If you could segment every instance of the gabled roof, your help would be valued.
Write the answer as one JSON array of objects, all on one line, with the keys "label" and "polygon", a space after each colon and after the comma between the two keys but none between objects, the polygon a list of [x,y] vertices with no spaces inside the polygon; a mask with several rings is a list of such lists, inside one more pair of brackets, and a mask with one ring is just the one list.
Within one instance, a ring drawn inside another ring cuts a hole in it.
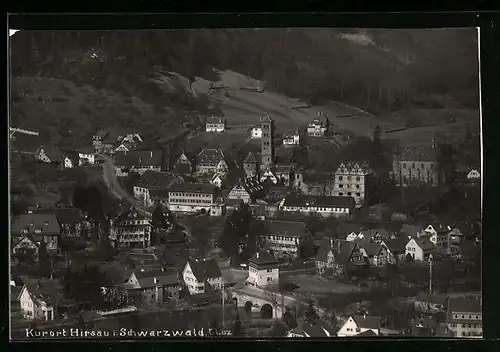
[{"label": "gabled roof", "polygon": [[430,241],[428,237],[424,236],[420,237],[418,237],[414,238],[415,241],[420,248],[425,252],[429,252],[435,250],[435,245]]},{"label": "gabled roof", "polygon": [[344,241],[342,241],[340,247],[340,251],[338,255],[338,259],[339,263],[345,264],[348,263],[354,250],[358,245],[354,242]]},{"label": "gabled roof", "polygon": [[303,323],[298,326],[294,329],[289,332],[289,334],[300,335],[307,338],[312,337],[312,338],[317,337],[331,337],[335,334],[325,324],[318,322],[313,325],[307,323]]},{"label": "gabled roof", "polygon": [[342,161],[339,166],[336,172],[336,173],[345,174],[355,173],[357,169],[358,170],[364,175],[370,174],[372,171],[367,161],[359,161],[350,160],[346,161]]},{"label": "gabled roof", "polygon": [[302,195],[291,194],[286,197],[283,206],[302,207],[318,207],[341,208],[351,208],[355,206],[354,198],[350,197],[336,196],[324,196]]},{"label": "gabled roof", "polygon": [[253,255],[249,262],[257,265],[274,264],[278,264],[278,261],[267,251],[263,250],[258,252]]},{"label": "gabled roof", "polygon": [[359,247],[364,249],[366,253],[369,257],[372,257],[379,254],[383,247],[379,244],[371,242],[368,240],[359,240],[355,242],[359,245]]},{"label": "gabled roof", "polygon": [[225,157],[223,152],[222,149],[213,148],[207,149],[204,149],[198,154],[197,159],[197,163],[200,164],[218,164],[222,159],[223,161]]},{"label": "gabled roof", "polygon": [[32,234],[28,234],[28,235],[23,236],[12,246],[13,250],[15,248],[22,242],[26,239],[32,243],[32,244],[38,248],[39,248],[40,244],[35,240]]},{"label": "gabled roof", "polygon": [[365,331],[358,334],[355,336],[362,337],[370,337],[377,336],[377,334],[372,330],[365,330]]},{"label": "gabled roof", "polygon": [[42,301],[48,304],[55,304],[64,300],[64,288],[59,280],[39,279],[23,279],[24,285],[33,301],[38,304]]},{"label": "gabled roof", "polygon": [[406,245],[409,241],[408,237],[403,236],[402,237],[398,237],[392,240],[390,240],[384,243],[388,246],[387,247],[393,254],[404,253],[406,249]]},{"label": "gabled roof", "polygon": [[399,232],[406,235],[413,236],[414,236],[420,233],[423,229],[421,226],[412,225],[408,224],[403,224]]},{"label": "gabled roof", "polygon": [[206,260],[190,260],[187,262],[191,268],[192,271],[198,282],[204,281],[211,278],[218,278],[222,276],[220,269],[215,259],[210,259]]},{"label": "gabled roof", "polygon": [[75,208],[55,208],[54,211],[59,224],[71,224],[71,225],[80,223],[86,220],[85,219],[85,218],[79,209]]},{"label": "gabled roof", "polygon": [[[141,288],[149,288],[153,287],[160,286],[174,285],[179,283],[178,276],[178,272],[174,270],[162,271],[164,270],[149,270],[145,271],[137,271],[134,273]],[[154,282],[156,278],[156,283]]]},{"label": "gabled roof", "polygon": [[210,116],[212,117],[207,117],[206,122],[206,124],[224,124],[226,121],[224,117],[218,117]]},{"label": "gabled roof", "polygon": [[249,163],[256,164],[257,162],[257,161],[254,155],[252,154],[254,153],[249,152],[249,153],[245,159],[244,159],[243,163]]},{"label": "gabled roof", "polygon": [[298,238],[311,235],[310,231],[304,222],[287,221],[277,220],[255,220],[251,222],[251,229],[256,232],[260,236],[274,235],[283,236],[294,237]]},{"label": "gabled roof", "polygon": [[421,146],[404,146],[399,149],[397,158],[401,161],[406,161],[413,162],[411,161],[420,162],[425,162],[429,161],[432,162],[436,162],[437,158],[437,150],[436,148]]},{"label": "gabled roof", "polygon": [[137,211],[138,210],[131,206],[121,212],[113,221],[113,226],[122,226],[124,225],[124,221],[133,220],[147,220],[148,218]]},{"label": "gabled roof", "polygon": [[242,188],[250,195],[263,191],[264,188],[261,183],[256,180],[247,178],[241,179],[240,177],[236,183],[231,190],[235,188]]},{"label": "gabled roof", "polygon": [[330,239],[323,239],[325,240],[321,240],[321,243],[316,255],[315,260],[321,262],[326,262],[327,260],[328,253],[330,253],[331,249],[331,243]]},{"label": "gabled roof", "polygon": [[381,317],[370,316],[366,315],[353,315],[352,318],[356,324],[358,328],[372,329],[376,330],[380,329]]},{"label": "gabled roof", "polygon": [[25,228],[29,233],[35,234],[37,230],[41,230],[40,235],[50,236],[51,235],[60,235],[60,227],[55,213],[33,213],[31,214],[22,214],[14,220],[14,224],[12,229],[12,233],[21,234]]},{"label": "gabled roof", "polygon": [[469,315],[464,314],[463,319],[461,315],[456,319],[452,314],[463,313],[482,314],[482,303],[480,297],[460,297],[458,298],[451,298],[448,300],[447,319],[447,323],[477,323],[482,321],[471,317],[469,320]]},{"label": "gabled roof", "polygon": [[216,189],[214,185],[209,184],[195,183],[196,184],[188,183],[179,183],[177,184],[172,184],[169,189],[170,192],[184,192],[197,193],[214,194]]},{"label": "gabled roof", "polygon": [[271,122],[273,121],[269,115],[267,114],[265,115],[260,118],[260,122]]},{"label": "gabled roof", "polygon": [[146,188],[150,190],[157,189],[167,189],[173,184],[177,182],[184,182],[183,177],[175,173],[164,172],[146,171],[135,184],[137,186]]},{"label": "gabled roof", "polygon": [[372,237],[378,234],[384,241],[388,240],[391,236],[391,234],[384,228],[376,228],[369,230],[369,235]]}]

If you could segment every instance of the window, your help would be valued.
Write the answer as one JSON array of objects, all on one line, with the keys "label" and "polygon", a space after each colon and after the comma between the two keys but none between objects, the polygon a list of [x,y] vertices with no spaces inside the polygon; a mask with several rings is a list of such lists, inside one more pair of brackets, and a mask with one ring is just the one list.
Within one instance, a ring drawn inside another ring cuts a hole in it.
[{"label": "window", "polygon": [[267,277],[267,282],[272,282],[272,280],[273,282],[272,277]]},{"label": "window", "polygon": [[347,176],[347,180],[350,181],[351,181],[351,176]]},{"label": "window", "polygon": [[351,196],[351,192],[347,192],[347,195],[350,196]]},{"label": "window", "polygon": [[343,188],[343,185],[341,184],[340,183],[339,188]]},{"label": "window", "polygon": [[356,185],[356,188],[359,189],[360,187],[360,185]]},{"label": "window", "polygon": [[268,274],[270,272],[272,272],[272,269],[267,269]]},{"label": "window", "polygon": [[343,196],[343,193],[341,192],[339,192],[339,196]]},{"label": "window", "polygon": [[412,163],[411,168],[414,169],[415,169],[415,163]]},{"label": "window", "polygon": [[344,180],[343,179],[343,176],[339,176],[338,179],[340,181]]},{"label": "window", "polygon": [[360,196],[362,194],[360,192],[356,192],[356,196]]},{"label": "window", "polygon": [[406,169],[406,165],[404,162],[402,165],[403,169]]},{"label": "window", "polygon": [[421,169],[424,169],[424,164],[422,163],[421,165]]}]

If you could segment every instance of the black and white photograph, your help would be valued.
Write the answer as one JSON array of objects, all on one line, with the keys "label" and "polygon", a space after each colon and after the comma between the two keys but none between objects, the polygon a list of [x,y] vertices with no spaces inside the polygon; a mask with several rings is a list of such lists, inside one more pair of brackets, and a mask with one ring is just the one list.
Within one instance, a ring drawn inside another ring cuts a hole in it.
[{"label": "black and white photograph", "polygon": [[483,337],[481,276],[482,169],[479,27],[416,29],[349,28],[246,28],[115,30],[10,30],[8,81],[9,175],[9,262],[11,339],[19,341],[59,340],[226,339],[230,338],[351,339],[390,337],[478,339]]}]

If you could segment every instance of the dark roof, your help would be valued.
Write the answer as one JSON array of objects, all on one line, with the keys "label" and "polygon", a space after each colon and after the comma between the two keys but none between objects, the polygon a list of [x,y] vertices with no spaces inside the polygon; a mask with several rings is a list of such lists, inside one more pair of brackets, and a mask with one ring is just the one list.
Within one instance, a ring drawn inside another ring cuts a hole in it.
[{"label": "dark roof", "polygon": [[358,328],[374,329],[376,330],[380,328],[381,318],[379,317],[364,315],[353,315],[352,318],[356,324]]},{"label": "dark roof", "polygon": [[423,237],[418,237],[414,238],[415,241],[421,249],[425,252],[429,251],[433,251],[435,249],[435,245],[431,242],[427,236],[421,236]]},{"label": "dark roof", "polygon": [[345,222],[341,222],[337,227],[336,229],[339,234],[345,237],[346,236],[353,232],[357,233],[361,232],[362,228],[362,226],[358,223]]},{"label": "dark roof", "polygon": [[291,194],[285,198],[284,206],[293,206],[300,207],[307,206],[326,207],[351,208],[355,206],[354,198],[350,197],[330,196],[321,196],[303,195],[299,195]]},{"label": "dark roof", "polygon": [[206,124],[224,124],[225,122],[225,118],[221,117],[207,117],[206,122]]},{"label": "dark roof", "polygon": [[261,122],[271,122],[273,121],[269,115],[267,114],[263,116],[260,119]]},{"label": "dark roof", "polygon": [[382,240],[386,241],[387,240],[391,237],[391,234],[384,228],[375,228],[368,231],[369,235],[372,237],[378,234],[379,234],[382,239]]},{"label": "dark roof", "polygon": [[[141,288],[146,288],[160,286],[174,285],[179,283],[179,276],[177,271],[175,270],[161,271],[163,270],[149,270],[145,271],[138,271],[134,273],[138,281]],[[158,281],[155,283],[155,279]]]},{"label": "dark roof", "polygon": [[274,171],[275,175],[277,173],[286,174],[290,173],[293,169],[294,168],[293,164],[289,163],[285,163],[281,164],[276,164],[274,167]]},{"label": "dark roof", "polygon": [[82,222],[86,219],[85,218],[79,209],[75,208],[56,208],[54,210],[56,217],[60,224],[77,224]]},{"label": "dark roof", "polygon": [[168,199],[169,190],[167,189],[153,189],[149,191],[149,192],[152,199],[156,199],[161,200]]},{"label": "dark roof", "polygon": [[251,222],[251,230],[255,231],[259,236],[276,235],[281,236],[296,237],[300,238],[301,237],[311,235],[310,231],[304,222],[287,221],[277,220],[255,220]]},{"label": "dark roof", "polygon": [[345,161],[341,162],[336,172],[342,174],[347,173],[351,173],[358,169],[361,170],[364,175],[368,174],[372,172],[372,170],[369,165],[370,164],[366,161],[362,161],[348,160],[350,161]]},{"label": "dark roof", "polygon": [[255,163],[253,164],[257,163],[257,161],[254,155],[252,154],[254,153],[249,152],[249,153],[246,158],[245,158],[243,162],[246,163]]},{"label": "dark roof", "polygon": [[323,183],[328,180],[332,180],[333,176],[329,173],[323,172],[313,172],[309,171],[303,173],[303,181],[306,183]]},{"label": "dark roof", "polygon": [[346,241],[342,241],[340,245],[340,251],[338,255],[338,259],[339,263],[343,263],[344,264],[348,263],[354,250],[357,246],[358,245],[354,242]]},{"label": "dark roof", "polygon": [[180,184],[175,184],[171,185],[170,189],[170,192],[180,192],[201,193],[205,193],[214,194],[216,189],[217,188],[213,185],[209,184],[204,184],[198,183],[194,184],[190,183],[178,183]]},{"label": "dark roof", "polygon": [[416,298],[417,302],[418,301],[444,305],[446,303],[447,297],[448,296],[443,295],[439,295],[431,294],[423,292],[419,292]]},{"label": "dark roof", "polygon": [[27,229],[29,233],[35,233],[35,230],[41,230],[40,235],[60,235],[60,227],[55,213],[35,213],[31,214],[22,214],[15,219],[12,231],[17,234],[23,233],[23,229]]},{"label": "dark roof", "polygon": [[325,240],[321,240],[319,249],[318,250],[315,259],[316,261],[325,262],[327,261],[327,256],[331,249],[331,243],[330,239],[323,239]]},{"label": "dark roof", "polygon": [[402,236],[403,237],[398,237],[392,240],[385,242],[388,248],[393,254],[404,253],[406,249],[406,245],[409,241],[410,240],[406,237]]},{"label": "dark roof", "polygon": [[223,149],[204,149],[198,154],[197,159],[197,163],[200,164],[217,164],[222,160],[224,160],[224,154],[222,150]]},{"label": "dark roof", "polygon": [[377,334],[372,330],[365,330],[365,331],[358,334],[355,336],[362,337],[370,337],[377,336]]},{"label": "dark roof", "polygon": [[93,146],[82,146],[84,147],[80,147],[74,150],[76,151],[76,152],[84,154],[94,154],[94,150]]},{"label": "dark roof", "polygon": [[278,264],[278,261],[267,251],[262,250],[264,251],[256,252],[248,262],[253,263],[258,265],[273,264]]},{"label": "dark roof", "polygon": [[413,225],[407,224],[403,224],[399,232],[407,235],[414,236],[421,232],[424,229],[420,226]]},{"label": "dark roof", "polygon": [[184,182],[183,178],[179,175],[174,173],[164,172],[146,171],[140,178],[137,182],[136,186],[147,188],[150,190],[157,189],[164,189],[170,187],[173,183],[180,182]]},{"label": "dark roof", "polygon": [[231,190],[238,187],[239,188],[243,187],[242,188],[250,195],[263,191],[264,187],[263,186],[258,180],[254,179],[247,178],[241,179],[240,177],[236,183]]},{"label": "dark roof", "polygon": [[194,276],[196,277],[197,281],[204,281],[209,278],[218,278],[222,276],[220,269],[215,259],[210,259],[208,260],[189,260],[188,263],[190,266]]},{"label": "dark roof", "polygon": [[460,313],[467,313],[478,314],[482,313],[482,306],[480,297],[461,297],[459,298],[451,298],[448,300],[447,319],[448,323],[477,323],[482,321],[478,319],[469,319],[469,316],[464,314],[464,319],[460,316],[454,319],[453,314]]},{"label": "dark roof", "polygon": [[436,161],[437,153],[437,149],[431,147],[419,146],[404,146],[399,149],[398,155],[398,159],[402,161],[413,161],[417,162],[422,161]]},{"label": "dark roof", "polygon": [[298,326],[294,329],[289,332],[295,334],[302,335],[302,337],[331,337],[335,334],[323,323],[318,322],[314,324],[303,323]]},{"label": "dark roof", "polygon": [[118,166],[128,167],[129,168],[133,166],[137,167],[148,166],[153,166],[157,167],[162,165],[162,150],[132,150],[128,152],[119,152],[115,153],[115,164]]},{"label": "dark roof", "polygon": [[24,284],[34,302],[39,303],[37,302],[43,301],[49,304],[54,304],[63,301],[64,297],[63,293],[64,289],[63,285],[61,284],[59,280],[39,279],[24,279]]},{"label": "dark roof", "polygon": [[62,161],[63,159],[63,154],[59,147],[53,146],[48,146],[46,147],[41,147],[43,150],[45,154],[49,158],[51,162],[58,161]]},{"label": "dark roof", "polygon": [[10,145],[13,150],[29,153],[36,153],[41,144],[41,137],[39,136],[23,134],[23,133],[16,132],[13,137],[15,137],[10,139],[11,144]]},{"label": "dark roof", "polygon": [[372,257],[379,254],[382,249],[382,245],[372,242],[368,240],[359,240],[355,242],[359,245],[359,247],[364,249],[366,253],[369,257]]}]

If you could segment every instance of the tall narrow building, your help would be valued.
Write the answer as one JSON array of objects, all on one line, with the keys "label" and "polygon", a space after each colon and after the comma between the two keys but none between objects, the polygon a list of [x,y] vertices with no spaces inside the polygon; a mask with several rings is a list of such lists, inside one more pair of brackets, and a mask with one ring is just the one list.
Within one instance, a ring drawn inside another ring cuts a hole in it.
[{"label": "tall narrow building", "polygon": [[261,148],[261,153],[262,161],[260,166],[262,170],[265,170],[273,165],[275,158],[274,151],[275,153],[274,144],[274,123],[268,114],[260,119],[262,129]]}]

